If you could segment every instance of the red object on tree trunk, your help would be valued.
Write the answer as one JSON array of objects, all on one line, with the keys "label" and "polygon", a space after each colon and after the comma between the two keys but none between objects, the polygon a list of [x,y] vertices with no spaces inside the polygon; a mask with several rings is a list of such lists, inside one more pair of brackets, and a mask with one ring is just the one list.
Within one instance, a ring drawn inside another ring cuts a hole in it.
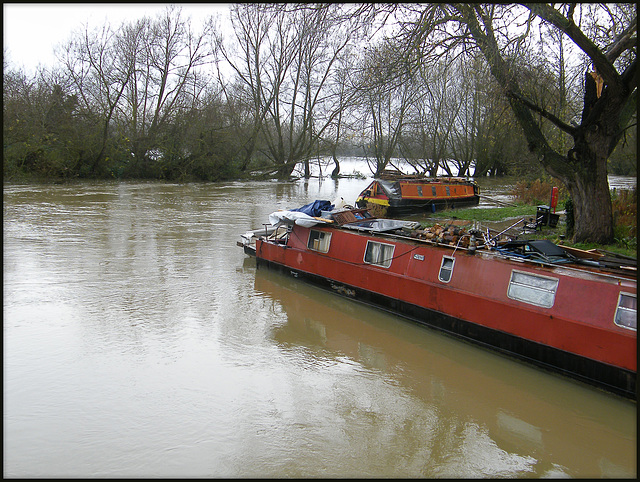
[{"label": "red object on tree trunk", "polygon": [[558,190],[557,186],[552,188],[550,206],[553,210],[554,215],[555,213],[555,209],[557,205],[558,201]]}]

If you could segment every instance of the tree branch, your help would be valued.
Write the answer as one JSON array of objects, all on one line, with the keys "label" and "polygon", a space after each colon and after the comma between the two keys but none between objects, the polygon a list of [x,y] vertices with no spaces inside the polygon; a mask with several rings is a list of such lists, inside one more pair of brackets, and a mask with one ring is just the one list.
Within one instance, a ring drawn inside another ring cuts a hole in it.
[{"label": "tree branch", "polygon": [[637,43],[637,35],[632,35],[637,32],[637,16],[632,23],[621,34],[616,37],[605,54],[609,61],[613,62],[625,51],[634,47]]},{"label": "tree branch", "polygon": [[537,3],[523,3],[521,4],[537,15],[542,19],[550,23],[563,32],[582,50],[587,54],[592,61],[598,72],[603,78],[608,86],[620,86],[620,77],[612,63],[606,55],[588,38],[584,34],[571,19],[565,18],[549,4]]},{"label": "tree branch", "polygon": [[576,133],[576,128],[566,123],[551,113],[540,107],[527,99],[522,95],[516,92],[510,90],[506,92],[507,97],[511,97],[524,105],[533,111],[539,114],[549,120],[560,129],[573,137]]},{"label": "tree branch", "polygon": [[564,177],[561,172],[567,173],[572,168],[565,163],[566,159],[553,150],[531,114],[530,107],[521,102],[519,98],[524,98],[517,82],[514,78],[508,75],[509,69],[501,55],[493,30],[490,19],[485,18],[484,25],[485,31],[483,32],[476,15],[482,18],[482,12],[477,11],[482,8],[477,5],[471,6],[464,4],[456,4],[455,8],[461,13],[471,33],[488,63],[492,74],[508,95],[512,109],[525,134],[528,144],[529,150],[537,154],[543,166],[549,171],[560,177]]}]

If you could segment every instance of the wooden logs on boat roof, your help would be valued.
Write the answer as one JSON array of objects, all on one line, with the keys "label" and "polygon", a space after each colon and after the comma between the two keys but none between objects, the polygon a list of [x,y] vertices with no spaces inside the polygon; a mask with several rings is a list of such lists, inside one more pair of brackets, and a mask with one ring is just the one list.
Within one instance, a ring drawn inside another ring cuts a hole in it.
[{"label": "wooden logs on boat roof", "polygon": [[411,232],[410,236],[414,238],[427,240],[441,244],[447,244],[453,246],[468,247],[470,240],[470,234],[464,227],[452,225],[444,226],[436,223],[434,226],[418,229]]}]

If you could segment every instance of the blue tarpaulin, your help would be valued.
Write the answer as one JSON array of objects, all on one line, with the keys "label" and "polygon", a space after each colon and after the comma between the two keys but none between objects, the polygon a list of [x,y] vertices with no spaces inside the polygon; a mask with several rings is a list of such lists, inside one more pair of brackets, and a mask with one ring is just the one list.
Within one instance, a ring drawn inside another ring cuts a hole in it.
[{"label": "blue tarpaulin", "polygon": [[322,200],[317,200],[313,202],[296,209],[291,209],[291,211],[301,212],[308,215],[313,217],[317,217],[321,216],[321,211],[329,211],[333,210],[334,206],[330,201]]}]

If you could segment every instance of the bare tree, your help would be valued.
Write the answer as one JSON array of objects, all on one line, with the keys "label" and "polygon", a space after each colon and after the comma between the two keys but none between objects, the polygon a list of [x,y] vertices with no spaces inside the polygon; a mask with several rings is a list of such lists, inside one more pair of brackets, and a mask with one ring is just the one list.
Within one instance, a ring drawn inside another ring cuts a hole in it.
[{"label": "bare tree", "polygon": [[449,142],[451,157],[450,164],[457,169],[457,175],[464,176],[472,175],[479,176],[490,174],[496,176],[522,171],[522,167],[531,163],[526,154],[526,145],[521,144],[524,137],[520,131],[504,97],[500,95],[500,90],[495,81],[491,76],[485,63],[477,56],[470,58],[459,57],[453,64],[457,66],[455,73],[456,80],[451,95],[457,107],[452,113],[455,117],[455,126],[451,131]]},{"label": "bare tree", "polygon": [[191,29],[189,21],[182,18],[180,9],[169,7],[156,20],[144,18],[134,23],[124,23],[115,31],[107,24],[101,30],[91,31],[86,27],[83,33],[72,38],[63,55],[64,65],[85,111],[102,125],[100,149],[95,153],[91,168],[93,174],[104,159],[108,140],[114,127],[119,127],[121,136],[127,140],[129,153],[133,155],[134,162],[142,163],[142,168],[154,153],[158,154],[164,130],[179,111],[194,107],[204,86],[200,79],[198,69],[208,61],[208,54],[204,47],[205,32],[196,35]]},{"label": "bare tree", "polygon": [[451,163],[457,167],[459,176],[467,176],[472,162],[477,162],[478,155],[479,135],[486,125],[487,109],[483,102],[483,75],[478,75],[477,63],[473,62],[470,66],[462,62],[460,58],[455,60],[455,86],[452,93],[455,98],[455,109],[452,113],[455,127],[451,130],[450,143]]},{"label": "bare tree", "polygon": [[313,6],[279,4],[273,5],[245,4],[234,6],[231,13],[237,49],[234,53],[219,39],[216,44],[218,56],[231,66],[246,93],[246,99],[250,101],[253,127],[245,148],[245,167],[258,152],[270,161],[272,173],[281,178],[287,178],[299,162],[305,162],[308,176],[308,161],[325,132],[333,125],[342,109],[331,107],[339,93],[329,88],[335,68],[351,40],[351,31],[344,22],[354,21],[342,15],[338,6],[326,4]]},{"label": "bare tree", "polygon": [[400,141],[408,123],[408,114],[419,95],[416,85],[408,73],[399,74],[394,66],[395,50],[391,44],[387,43],[370,48],[365,52],[363,65],[360,72],[359,91],[363,129],[369,131],[369,149],[373,155],[373,160],[370,164],[370,168],[374,175],[379,175],[386,169],[391,162],[391,158],[397,155]]},{"label": "bare tree", "polygon": [[417,126],[419,130],[418,134],[423,144],[423,159],[421,165],[423,172],[436,176],[440,168],[444,169],[448,175],[453,175],[448,161],[453,155],[452,148],[456,131],[464,127],[459,121],[460,112],[465,103],[464,97],[465,89],[469,87],[465,81],[464,68],[458,60],[450,63],[438,63],[418,69],[418,77],[419,87],[424,93],[417,104],[418,113]]},{"label": "bare tree", "polygon": [[[218,63],[224,62],[231,67],[237,78],[235,94],[240,98],[244,97],[250,117],[251,126],[243,147],[244,153],[241,170],[245,170],[253,158],[259,145],[259,137],[268,113],[273,103],[277,101],[277,97],[284,79],[284,73],[293,59],[283,54],[287,49],[275,48],[277,40],[286,41],[283,36],[278,37],[274,32],[281,31],[277,24],[284,20],[266,5],[252,4],[250,5],[234,5],[231,9],[231,20],[235,37],[234,48],[227,47],[222,36],[216,36],[213,41]],[[223,89],[228,100],[231,95],[228,89]]]},{"label": "bare tree", "polygon": [[93,118],[93,122],[101,125],[100,148],[93,155],[90,171],[94,175],[99,165],[103,161],[114,115],[133,73],[133,68],[122,61],[122,57],[118,53],[118,32],[113,30],[108,24],[100,29],[92,32],[86,26],[83,33],[71,39],[63,53],[62,61],[77,93],[86,114]]},{"label": "bare tree", "polygon": [[189,20],[182,17],[181,10],[174,7],[169,7],[155,20],[144,19],[126,30],[121,40],[122,47],[119,51],[122,62],[132,73],[131,81],[126,86],[126,103],[122,108],[123,117],[128,121],[126,131],[132,143],[131,150],[137,162],[150,161],[163,136],[163,131],[180,111],[194,109],[206,85],[201,79],[200,68],[209,62],[209,52],[205,47],[205,40],[208,36],[207,31],[196,33],[191,29]]},{"label": "bare tree", "polygon": [[344,57],[340,59],[339,67],[335,70],[333,78],[330,84],[330,91],[328,98],[333,99],[329,116],[332,116],[333,122],[327,124],[327,133],[325,140],[329,147],[334,167],[331,173],[331,178],[337,178],[340,173],[340,164],[337,155],[337,148],[343,139],[345,131],[348,131],[352,127],[353,119],[352,112],[357,105],[357,95],[358,89],[354,87],[353,81],[351,77],[352,66],[355,61],[355,55],[352,51],[347,53]]}]

